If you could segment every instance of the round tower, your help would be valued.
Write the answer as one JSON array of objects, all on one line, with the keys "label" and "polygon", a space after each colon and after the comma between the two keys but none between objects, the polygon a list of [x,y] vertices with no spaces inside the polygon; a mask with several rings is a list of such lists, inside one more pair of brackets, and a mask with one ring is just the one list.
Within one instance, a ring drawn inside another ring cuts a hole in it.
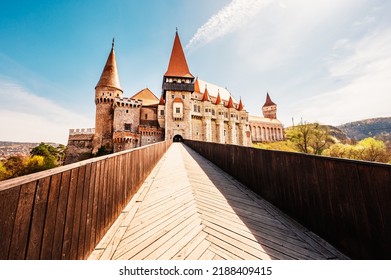
[{"label": "round tower", "polygon": [[262,111],[265,118],[273,119],[277,119],[277,106],[271,99],[268,93],[267,94],[266,101],[262,108]]},{"label": "round tower", "polygon": [[103,70],[100,78],[95,88],[96,117],[95,124],[95,133],[93,143],[93,154],[97,154],[98,152],[109,153],[113,151],[113,124],[114,116],[113,105],[115,97],[122,98],[123,91],[120,85],[119,77],[115,55],[114,48],[114,38],[113,40],[112,47]]}]

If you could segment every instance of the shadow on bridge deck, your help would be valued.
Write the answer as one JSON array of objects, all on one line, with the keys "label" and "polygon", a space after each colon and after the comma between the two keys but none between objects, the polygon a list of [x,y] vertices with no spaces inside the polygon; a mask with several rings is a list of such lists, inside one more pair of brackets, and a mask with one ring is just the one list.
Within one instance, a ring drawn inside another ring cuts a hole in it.
[{"label": "shadow on bridge deck", "polygon": [[342,259],[347,258],[328,243],[295,222],[240,183],[182,143],[174,143],[152,172],[146,181],[96,248],[89,259],[281,259]]}]

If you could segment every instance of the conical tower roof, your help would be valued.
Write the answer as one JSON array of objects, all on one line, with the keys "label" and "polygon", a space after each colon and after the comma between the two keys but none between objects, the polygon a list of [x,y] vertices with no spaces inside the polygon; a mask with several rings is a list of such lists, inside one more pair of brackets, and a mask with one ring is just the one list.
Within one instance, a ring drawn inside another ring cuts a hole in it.
[{"label": "conical tower roof", "polygon": [[207,87],[206,86],[203,96],[202,101],[211,101],[210,98]]},{"label": "conical tower roof", "polygon": [[263,106],[263,107],[276,105],[271,99],[268,93],[267,94],[266,101],[264,105]]},{"label": "conical tower roof", "polygon": [[220,95],[220,93],[219,91],[216,99],[215,104],[216,105],[220,105],[222,103]]},{"label": "conical tower roof", "polygon": [[165,105],[165,101],[163,95],[161,95],[159,102],[158,106],[159,105]]},{"label": "conical tower roof", "polygon": [[242,111],[244,107],[241,98],[238,106],[238,111]]},{"label": "conical tower roof", "polygon": [[192,74],[190,73],[185,56],[183,50],[179,37],[178,32],[176,32],[175,38],[169,63],[168,68],[164,76],[175,77],[183,77],[194,78]]},{"label": "conical tower roof", "polygon": [[119,77],[116,60],[114,49],[114,38],[113,40],[112,47],[110,53],[108,57],[100,78],[95,88],[99,87],[104,86],[115,88],[121,91],[122,92],[123,91],[121,87]]},{"label": "conical tower roof", "polygon": [[198,78],[196,78],[194,85],[194,92],[200,92],[198,93],[202,92],[200,90],[199,81],[198,83]]},{"label": "conical tower roof", "polygon": [[227,107],[230,108],[234,108],[232,97],[230,96]]}]

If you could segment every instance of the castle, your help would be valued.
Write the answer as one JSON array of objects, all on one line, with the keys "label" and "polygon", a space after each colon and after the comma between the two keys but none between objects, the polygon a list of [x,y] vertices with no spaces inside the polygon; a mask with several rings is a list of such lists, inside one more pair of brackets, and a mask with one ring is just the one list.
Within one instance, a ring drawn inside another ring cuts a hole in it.
[{"label": "castle", "polygon": [[123,91],[121,87],[114,49],[114,41],[100,78],[95,88],[95,98],[96,110],[95,129],[70,129],[65,163],[75,162],[96,155],[121,151],[169,139],[176,141],[187,139],[238,145],[250,146],[255,142],[275,141],[284,140],[283,124],[277,120],[277,106],[267,94],[265,103],[262,108],[263,117],[250,116],[244,107],[242,100],[237,101],[228,90],[194,77],[190,72],[183,50],[178,33],[176,32],[170,59],[167,70],[163,77],[161,98],[156,97],[147,87],[129,98],[123,97]]}]

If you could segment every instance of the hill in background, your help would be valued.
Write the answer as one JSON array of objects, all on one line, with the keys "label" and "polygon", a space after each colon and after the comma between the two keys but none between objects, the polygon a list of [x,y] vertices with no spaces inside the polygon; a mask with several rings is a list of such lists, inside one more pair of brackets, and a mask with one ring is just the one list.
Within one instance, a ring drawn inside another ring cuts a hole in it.
[{"label": "hill in background", "polygon": [[384,141],[388,147],[391,147],[391,117],[384,117],[382,118],[375,118],[358,121],[344,124],[336,127],[336,129],[344,133],[348,138],[359,141],[365,138],[372,137]]}]

